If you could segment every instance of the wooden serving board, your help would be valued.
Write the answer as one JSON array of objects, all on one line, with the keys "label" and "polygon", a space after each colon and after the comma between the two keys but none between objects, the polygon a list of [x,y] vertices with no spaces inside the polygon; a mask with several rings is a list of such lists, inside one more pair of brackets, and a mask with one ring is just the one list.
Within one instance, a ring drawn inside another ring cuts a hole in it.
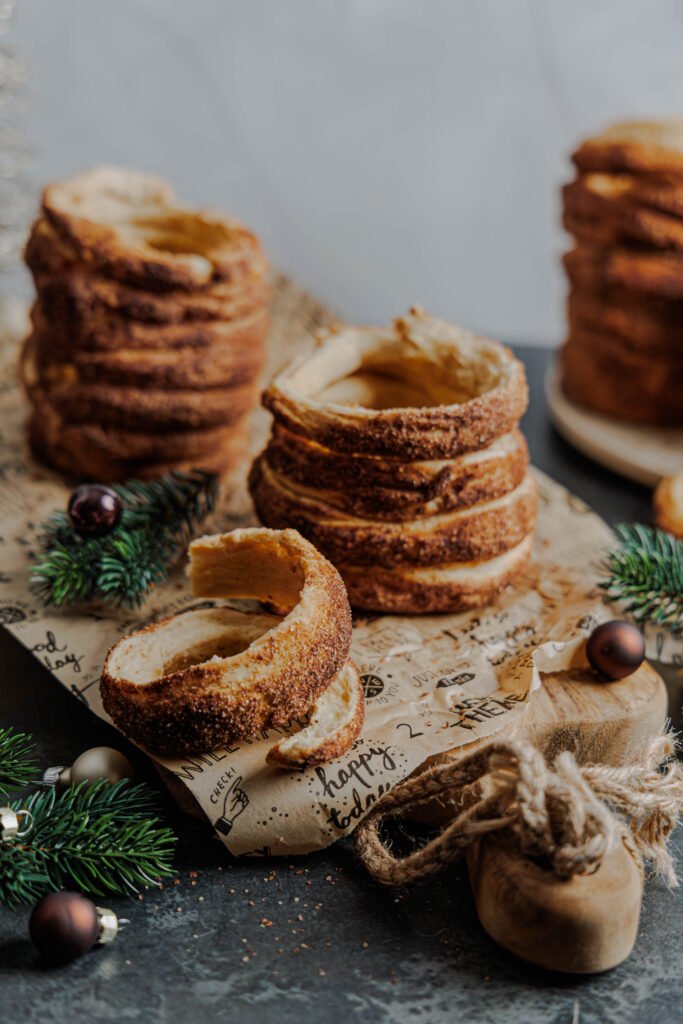
[{"label": "wooden serving board", "polygon": [[[474,897],[482,926],[495,941],[519,957],[545,969],[574,973],[598,973],[621,963],[632,951],[637,935],[643,888],[642,872],[624,846],[609,854],[595,873],[561,881],[551,871],[522,856],[514,844],[488,838],[473,845],[468,852],[468,865]],[[550,762],[564,749],[572,752],[579,763],[624,764],[635,758],[644,745],[661,731],[668,717],[668,696],[664,681],[647,662],[623,681],[600,683],[588,668],[543,675],[543,687],[533,695],[526,713],[520,720],[515,734],[533,742]],[[413,816],[424,824],[443,825],[454,815],[448,800],[433,800]],[[431,760],[435,764],[454,757],[460,759],[491,741],[481,740]]]},{"label": "wooden serving board", "polygon": [[552,760],[561,750],[571,750],[579,763],[602,763],[616,765],[629,761],[643,745],[662,729],[668,715],[668,699],[666,687],[661,677],[649,664],[644,663],[637,671],[625,679],[610,683],[598,682],[594,673],[588,669],[577,669],[544,677],[542,689],[534,695],[522,725],[522,732]]}]

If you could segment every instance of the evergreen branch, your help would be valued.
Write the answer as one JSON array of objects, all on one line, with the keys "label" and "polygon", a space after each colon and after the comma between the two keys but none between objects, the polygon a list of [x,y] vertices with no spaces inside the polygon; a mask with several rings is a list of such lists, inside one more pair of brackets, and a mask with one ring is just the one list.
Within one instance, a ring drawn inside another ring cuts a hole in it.
[{"label": "evergreen branch", "polygon": [[605,569],[609,577],[600,584],[609,601],[620,601],[625,609],[639,623],[649,622],[668,627],[678,633],[683,631],[683,542],[664,531],[640,524],[621,524],[614,529],[621,544],[607,556]]},{"label": "evergreen branch", "polygon": [[32,826],[27,836],[0,845],[0,899],[12,905],[34,900],[44,892],[73,886],[90,895],[99,896],[124,892],[137,892],[141,887],[159,884],[159,879],[172,874],[171,862],[175,843],[173,832],[159,823],[157,804],[147,787],[123,780],[114,785],[102,780],[95,783],[84,782],[57,795],[54,789],[38,791],[24,804],[17,800],[15,810],[26,809],[32,814]]},{"label": "evergreen branch", "polygon": [[121,532],[112,542],[110,551],[102,555],[95,589],[107,602],[116,605],[140,605],[149,591],[168,577],[169,567],[178,549],[178,544],[169,542],[169,538],[144,529],[133,533]]},{"label": "evergreen branch", "polygon": [[34,903],[43,895],[54,888],[44,866],[42,858],[34,851],[14,842],[0,843],[0,903],[11,908],[23,903]]},{"label": "evergreen branch", "polygon": [[96,593],[98,574],[98,552],[91,540],[78,545],[55,544],[44,551],[42,557],[31,570],[31,585],[36,595],[46,604],[51,604],[58,607],[92,600]]},{"label": "evergreen branch", "polygon": [[214,509],[218,491],[218,478],[213,474],[197,470],[187,473],[175,472],[149,482],[133,481],[113,486],[123,503],[123,513],[118,527],[103,537],[86,539],[78,535],[64,513],[54,513],[43,527],[37,561],[31,572],[31,584],[38,597],[45,603],[59,607],[100,599],[115,606],[139,606],[153,587],[165,581],[178,554],[187,544],[195,528]]},{"label": "evergreen branch", "polygon": [[12,791],[20,789],[37,779],[38,770],[34,755],[35,745],[30,736],[24,733],[15,732],[12,728],[0,729],[0,798],[6,800]]},{"label": "evergreen branch", "polygon": [[122,485],[114,485],[114,489],[121,499],[124,509],[122,525],[130,530],[153,524],[160,529],[169,525],[180,541],[187,539],[195,523],[205,518],[214,508],[218,490],[218,483],[216,475],[200,470],[195,470],[188,473],[175,472],[150,482],[130,481]]}]

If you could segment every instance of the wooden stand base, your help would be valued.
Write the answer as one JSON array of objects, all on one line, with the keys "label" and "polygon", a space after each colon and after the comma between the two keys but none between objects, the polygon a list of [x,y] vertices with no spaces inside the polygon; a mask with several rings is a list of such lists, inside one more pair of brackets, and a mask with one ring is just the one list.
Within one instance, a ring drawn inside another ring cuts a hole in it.
[{"label": "wooden stand base", "polygon": [[[472,887],[482,926],[497,943],[521,958],[549,970],[592,974],[616,966],[630,954],[636,939],[643,888],[642,872],[624,846],[612,852],[594,874],[561,881],[553,872],[520,855],[519,851],[494,839],[485,839],[474,846],[467,857]],[[571,750],[579,763],[623,764],[634,758],[640,749],[662,730],[667,717],[667,690],[660,676],[646,663],[628,678],[612,683],[599,683],[588,669],[545,675],[543,688],[534,696],[516,734],[529,738],[551,762],[562,750]],[[433,802],[421,810],[420,820],[439,825],[452,816],[453,810],[446,801]],[[474,744],[442,756],[437,760],[471,753]]]},{"label": "wooden stand base", "polygon": [[492,939],[513,954],[535,965],[550,970],[575,973],[598,973],[616,966],[630,955],[636,941],[643,891],[642,873],[624,845],[607,856],[594,874],[561,880],[552,872],[519,855],[518,849],[488,839],[473,846],[468,855],[470,879],[481,924]]}]

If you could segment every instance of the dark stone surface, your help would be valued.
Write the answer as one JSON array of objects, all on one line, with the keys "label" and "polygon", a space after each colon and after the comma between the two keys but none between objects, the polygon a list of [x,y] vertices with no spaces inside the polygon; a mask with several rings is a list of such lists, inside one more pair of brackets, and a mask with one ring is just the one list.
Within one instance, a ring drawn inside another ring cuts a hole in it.
[{"label": "dark stone surface", "polygon": [[[136,899],[119,898],[105,901],[132,922],[113,945],[94,951],[68,967],[47,969],[27,941],[28,911],[0,913],[0,987],[3,1019],[12,1022],[197,1022],[260,1022],[278,1024],[341,1021],[506,1024],[561,1024],[601,1022],[676,1024],[682,1019],[683,979],[678,932],[683,923],[682,898],[655,881],[648,884],[638,945],[630,960],[607,975],[582,979],[555,976],[531,969],[498,949],[480,929],[462,865],[400,894],[380,889],[366,878],[348,841],[317,855],[290,861],[232,863],[207,826],[182,816],[169,802],[168,814],[180,838],[176,882]],[[6,633],[0,637],[1,666],[0,721],[35,733],[43,764],[68,763],[85,748],[103,742],[124,748],[121,738],[81,707]],[[541,383],[549,353],[522,349],[529,371],[533,402],[525,424],[535,464],[559,479],[611,521],[648,516],[649,492],[624,481],[578,455],[557,436],[547,421]],[[154,773],[135,751],[128,751],[142,776],[156,785]]]}]

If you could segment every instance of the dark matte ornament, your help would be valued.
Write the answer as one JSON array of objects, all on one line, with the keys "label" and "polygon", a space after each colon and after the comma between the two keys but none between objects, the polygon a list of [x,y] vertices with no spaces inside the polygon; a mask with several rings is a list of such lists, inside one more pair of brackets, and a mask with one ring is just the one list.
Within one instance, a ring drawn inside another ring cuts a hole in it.
[{"label": "dark matte ornament", "polygon": [[84,954],[93,947],[98,940],[100,927],[97,908],[93,902],[78,893],[61,892],[47,894],[37,903],[32,912],[29,923],[29,931],[32,942],[44,957],[53,963],[65,964]]},{"label": "dark matte ornament", "polygon": [[106,486],[97,484],[85,484],[74,490],[68,502],[67,511],[68,517],[75,531],[83,537],[97,537],[106,535],[118,526],[122,513],[121,500],[114,490]]},{"label": "dark matte ornament", "polygon": [[617,620],[612,620],[597,627],[587,641],[586,652],[589,663],[598,674],[607,680],[614,681],[624,678],[637,670],[643,662],[645,655],[645,644],[643,636],[639,629],[629,622]]}]

